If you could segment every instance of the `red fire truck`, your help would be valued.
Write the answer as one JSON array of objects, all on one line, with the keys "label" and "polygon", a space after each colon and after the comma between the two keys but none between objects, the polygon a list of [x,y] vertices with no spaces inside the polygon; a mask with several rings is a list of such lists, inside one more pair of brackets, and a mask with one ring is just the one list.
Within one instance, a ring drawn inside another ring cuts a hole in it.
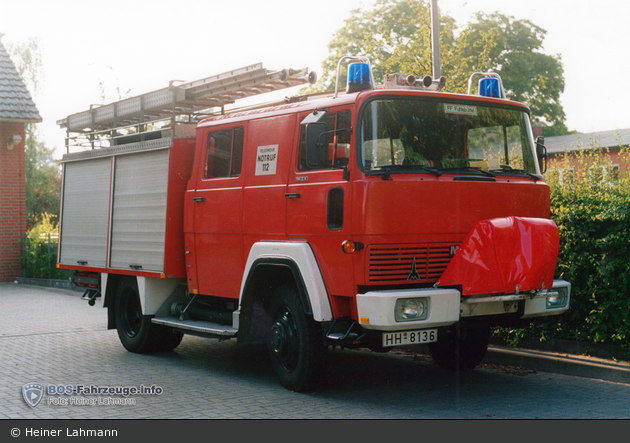
[{"label": "red fire truck", "polygon": [[58,122],[68,133],[63,175],[58,267],[76,270],[75,282],[86,287],[84,297],[93,305],[98,298],[108,310],[108,327],[116,330],[125,349],[137,353],[174,350],[185,333],[220,339],[236,338],[239,344],[265,343],[281,385],[296,391],[313,390],[323,376],[326,349],[333,346],[381,351],[426,343],[438,365],[459,371],[474,368],[484,359],[492,326],[522,324],[538,317],[561,314],[569,308],[570,283],[554,279],[559,243],[558,229],[550,219],[550,193],[542,175],[546,159],[542,139],[533,139],[528,106],[506,99],[499,75],[479,72],[471,76],[468,95],[443,92],[444,78],[386,75],[377,86],[368,59],[347,56],[338,63],[349,76],[344,90],[285,98],[279,102],[235,107],[241,98],[317,81],[309,69],[268,71],[258,64],[188,83],[172,83],[166,88],[71,115]]}]

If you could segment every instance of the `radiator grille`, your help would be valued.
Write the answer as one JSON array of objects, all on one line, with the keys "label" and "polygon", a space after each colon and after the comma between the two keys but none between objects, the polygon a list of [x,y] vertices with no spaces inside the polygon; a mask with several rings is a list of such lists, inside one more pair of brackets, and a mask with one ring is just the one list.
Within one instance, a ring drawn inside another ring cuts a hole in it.
[{"label": "radiator grille", "polygon": [[368,283],[406,283],[410,282],[429,283],[437,281],[448,265],[452,257],[450,244],[432,244],[412,245],[406,244],[404,245],[373,245],[368,248]]}]

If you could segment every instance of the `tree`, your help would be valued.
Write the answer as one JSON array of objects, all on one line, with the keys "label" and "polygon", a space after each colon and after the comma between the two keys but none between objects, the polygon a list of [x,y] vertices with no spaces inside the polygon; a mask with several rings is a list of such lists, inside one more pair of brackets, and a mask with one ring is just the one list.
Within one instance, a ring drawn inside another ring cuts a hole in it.
[{"label": "tree", "polygon": [[[505,87],[507,97],[513,100],[527,103],[530,107],[533,115],[551,125],[547,130],[546,135],[557,135],[568,132],[564,122],[566,116],[558,98],[564,90],[564,73],[560,55],[551,56],[541,52],[546,31],[527,20],[516,20],[512,17],[507,17],[496,12],[492,14],[478,13],[476,17],[477,21],[464,30],[458,39],[461,64],[472,72],[479,70],[492,70],[501,76]],[[482,57],[474,60],[480,48]]]},{"label": "tree", "polygon": [[35,128],[31,125],[27,125],[25,148],[25,159],[27,230],[31,230],[36,225],[42,221],[45,214],[52,214],[54,223],[56,226],[59,212],[60,202],[61,177],[59,163],[53,159],[53,151],[37,140],[37,136],[33,133]]},{"label": "tree", "polygon": [[[459,32],[454,19],[446,15],[440,15],[440,44],[441,72],[447,79],[445,91],[467,93],[469,76],[475,72],[497,72],[502,78],[507,98],[527,103],[531,108],[533,116],[550,125],[548,135],[566,133],[565,116],[559,97],[564,89],[564,74],[560,55],[551,56],[541,52],[546,31],[527,20],[518,20],[496,12],[492,14],[478,13],[475,21],[469,24]],[[376,82],[386,73],[413,74],[421,77],[432,72],[431,23],[430,5],[424,0],[377,0],[371,10],[356,9],[352,11],[350,17],[328,45],[329,55],[323,63],[322,89],[334,89],[338,62],[345,55],[367,56],[372,65]],[[345,85],[346,73],[341,72],[339,85]]]},{"label": "tree", "polygon": [[[424,1],[377,0],[373,10],[354,9],[344,27],[339,30],[328,46],[330,55],[323,63],[322,89],[334,89],[338,61],[345,55],[367,56],[372,65],[375,80],[380,79],[385,73],[414,71],[431,72],[431,25],[430,10]],[[441,38],[444,42],[443,46],[447,49],[447,43],[453,44],[453,34],[454,20],[444,16],[441,19]],[[341,72],[339,85],[345,84],[346,74]]]},{"label": "tree", "polygon": [[[37,128],[35,124],[25,124],[25,166],[26,190],[27,229],[30,230],[43,220],[45,214],[52,214],[55,220],[59,211],[59,199],[61,180],[59,162],[53,159],[53,150],[46,147],[44,143],[39,141]],[[8,46],[7,50],[11,53],[11,57],[20,75],[25,82],[31,94],[35,95],[41,82],[42,76],[41,56],[37,39],[31,38],[21,43]]]}]

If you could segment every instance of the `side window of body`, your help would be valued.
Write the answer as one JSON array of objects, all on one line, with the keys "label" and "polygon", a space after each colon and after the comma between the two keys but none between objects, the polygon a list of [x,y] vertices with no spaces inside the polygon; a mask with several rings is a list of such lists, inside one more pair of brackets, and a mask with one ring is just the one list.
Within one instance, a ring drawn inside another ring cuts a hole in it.
[{"label": "side window of body", "polygon": [[327,114],[318,121],[318,124],[325,125],[325,129],[319,138],[317,144],[309,144],[307,138],[307,125],[303,125],[301,129],[300,146],[300,153],[298,169],[301,171],[314,170],[330,169],[334,167],[342,167],[347,165],[350,151],[351,125],[351,111],[341,111],[336,113]]},{"label": "side window of body", "polygon": [[244,138],[244,127],[236,127],[236,128],[212,132],[208,135],[207,152],[204,173],[204,179],[226,177],[238,177],[241,172]]}]

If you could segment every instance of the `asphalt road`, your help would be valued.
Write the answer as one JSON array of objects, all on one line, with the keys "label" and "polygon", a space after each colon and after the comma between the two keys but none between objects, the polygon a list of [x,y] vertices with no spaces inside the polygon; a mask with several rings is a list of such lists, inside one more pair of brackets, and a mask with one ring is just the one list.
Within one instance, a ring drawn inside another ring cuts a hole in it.
[{"label": "asphalt road", "polygon": [[[116,331],[106,329],[106,311],[97,304],[93,308],[80,298],[81,292],[0,282],[0,419],[483,419],[496,418],[519,419],[630,419],[630,383],[614,382],[488,363],[469,373],[456,373],[442,370],[425,357],[406,352],[374,353],[367,351],[332,350],[329,354],[325,383],[317,392],[304,394],[289,391],[278,385],[265,353],[240,353],[234,341],[220,341],[185,335],[181,345],[169,354],[138,355],[127,352],[119,342]],[[32,408],[23,397],[23,387],[28,384],[41,385],[44,389],[40,402]],[[123,389],[149,389],[144,394],[124,394]],[[75,391],[70,394],[55,392],[69,386]],[[90,394],[86,389],[98,390]]]}]

